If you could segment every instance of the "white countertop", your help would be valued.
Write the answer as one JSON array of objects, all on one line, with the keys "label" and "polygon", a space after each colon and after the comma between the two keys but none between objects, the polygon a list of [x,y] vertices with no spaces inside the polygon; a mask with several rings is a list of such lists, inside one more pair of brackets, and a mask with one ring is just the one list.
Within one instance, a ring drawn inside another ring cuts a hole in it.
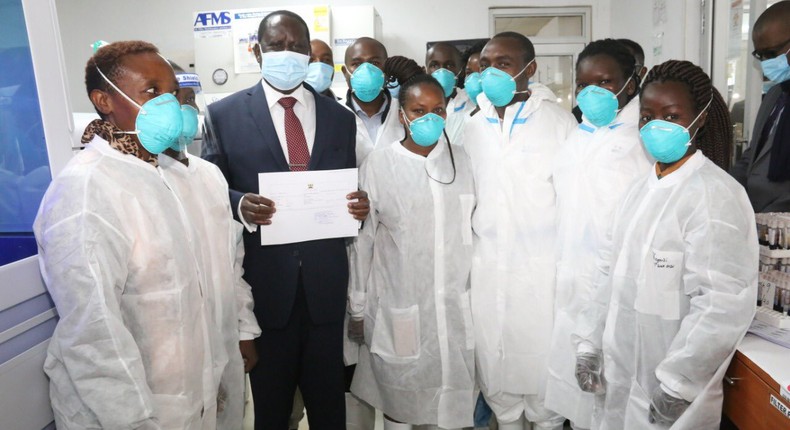
[{"label": "white countertop", "polygon": [[[790,350],[779,345],[770,342],[757,336],[747,333],[737,349],[763,370],[779,384],[786,384],[790,383]],[[780,387],[771,387],[778,391]]]}]

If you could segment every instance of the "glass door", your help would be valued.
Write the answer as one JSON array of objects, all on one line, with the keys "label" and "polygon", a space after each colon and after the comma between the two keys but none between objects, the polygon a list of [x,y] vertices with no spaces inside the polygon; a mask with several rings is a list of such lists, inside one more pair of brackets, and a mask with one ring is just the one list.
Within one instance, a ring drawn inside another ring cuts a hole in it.
[{"label": "glass door", "polygon": [[575,106],[575,65],[579,52],[584,49],[584,44],[542,44],[535,46],[537,70],[532,79],[545,85],[555,93],[558,103],[569,111]]},{"label": "glass door", "polygon": [[537,70],[532,80],[542,83],[552,90],[557,97],[556,101],[570,112],[575,103],[575,65],[578,55],[591,40],[591,9],[587,7],[517,7],[515,8],[490,8],[489,13],[491,35],[506,31],[515,31],[528,37],[535,47]]}]

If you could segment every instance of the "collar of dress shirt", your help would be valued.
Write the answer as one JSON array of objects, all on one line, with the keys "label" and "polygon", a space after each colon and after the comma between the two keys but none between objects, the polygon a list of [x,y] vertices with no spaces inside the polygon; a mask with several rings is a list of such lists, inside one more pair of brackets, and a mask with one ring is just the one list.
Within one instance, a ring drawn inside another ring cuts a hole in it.
[{"label": "collar of dress shirt", "polygon": [[361,114],[366,116],[364,117],[373,118],[382,114],[388,106],[389,101],[385,95],[385,99],[380,108],[373,116],[368,117],[365,112],[352,96],[351,99],[353,106],[354,110],[358,115]]},{"label": "collar of dress shirt", "polygon": [[305,100],[307,91],[304,86],[300,84],[291,94],[285,94],[273,87],[262,78],[261,83],[270,110],[282,97],[294,97],[301,106],[306,106]]}]

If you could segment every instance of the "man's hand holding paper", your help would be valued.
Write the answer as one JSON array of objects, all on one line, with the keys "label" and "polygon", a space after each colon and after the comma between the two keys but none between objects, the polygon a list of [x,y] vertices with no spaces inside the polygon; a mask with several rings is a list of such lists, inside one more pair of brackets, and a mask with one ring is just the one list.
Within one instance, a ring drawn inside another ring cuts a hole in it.
[{"label": "man's hand holding paper", "polygon": [[261,231],[261,245],[272,245],[340,237],[357,236],[359,221],[366,219],[370,209],[367,193],[363,191],[356,191],[358,182],[357,169],[342,169],[337,170],[259,173],[259,189],[261,194],[268,196],[249,195],[255,198],[245,197],[242,203],[242,214],[248,222],[268,227]]}]

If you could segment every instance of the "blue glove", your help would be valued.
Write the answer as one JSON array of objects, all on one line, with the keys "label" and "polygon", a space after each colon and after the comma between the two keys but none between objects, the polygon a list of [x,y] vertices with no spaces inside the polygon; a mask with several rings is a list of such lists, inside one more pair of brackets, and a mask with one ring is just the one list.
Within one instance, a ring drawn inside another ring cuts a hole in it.
[{"label": "blue glove", "polygon": [[605,382],[602,373],[602,359],[600,353],[577,353],[576,360],[575,375],[579,386],[582,391],[597,394],[601,394],[605,393]]}]

